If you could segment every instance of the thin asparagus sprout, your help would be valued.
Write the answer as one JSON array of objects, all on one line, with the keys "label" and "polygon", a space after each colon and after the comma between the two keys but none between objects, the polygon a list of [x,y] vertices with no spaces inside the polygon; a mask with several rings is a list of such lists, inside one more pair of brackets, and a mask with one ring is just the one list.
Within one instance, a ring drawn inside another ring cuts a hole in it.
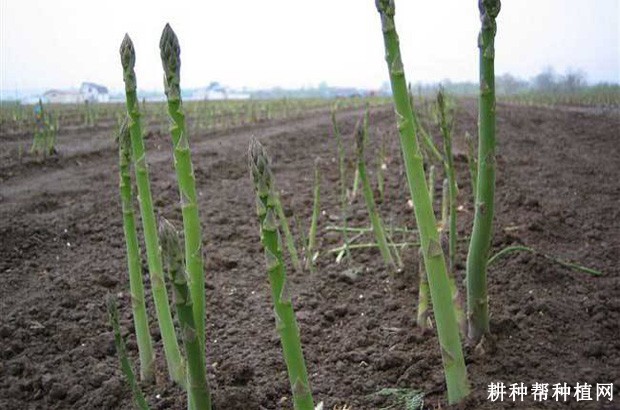
[{"label": "thin asparagus sprout", "polygon": [[39,99],[38,103],[35,107],[35,128],[34,132],[33,141],[30,149],[30,153],[35,155],[42,154],[44,157],[47,153],[46,145],[47,137],[49,130],[49,126],[48,113],[44,109],[41,99]]},{"label": "thin asparagus sprout", "polygon": [[402,252],[403,248],[398,246],[398,244],[394,242],[392,235],[392,232],[385,230],[386,237],[388,244],[392,250],[395,259],[396,265],[397,266],[399,271],[403,270],[404,265],[402,261],[401,254],[401,250]]},{"label": "thin asparagus sprout", "polygon": [[436,176],[435,178],[436,169],[434,165],[429,166],[428,180],[428,184],[429,196],[431,198],[431,202],[434,202],[435,192],[435,182]]},{"label": "thin asparagus sprout", "polygon": [[135,50],[130,37],[126,35],[121,45],[120,51],[125,87],[127,113],[129,117],[129,125],[135,176],[142,219],[144,238],[153,296],[170,377],[176,382],[183,385],[185,380],[185,368],[179,348],[172,319],[164,277],[156,221],[151,194],[145,147],[142,132],[136,88],[136,78],[134,69],[135,61]]},{"label": "thin asparagus sprout", "polygon": [[475,343],[479,342],[483,336],[489,333],[488,297],[487,290],[487,263],[492,234],[494,209],[496,125],[495,114],[494,39],[496,32],[496,18],[500,12],[501,4],[500,0],[479,0],[479,7],[481,22],[481,29],[478,40],[480,73],[479,116],[478,165],[474,222],[467,260],[467,295],[468,309],[467,313],[469,326],[468,333],[469,338]]},{"label": "thin asparagus sprout", "polygon": [[415,108],[414,100],[414,96],[411,89],[411,83],[409,83],[408,88],[408,94],[409,100],[412,110],[413,122],[413,126],[416,131],[422,138],[423,146],[426,150],[434,159],[440,163],[443,163],[443,158],[441,154],[434,143],[430,134],[426,131],[417,115]]},{"label": "thin asparagus sprout", "polygon": [[457,201],[458,189],[452,149],[452,125],[453,118],[448,118],[448,110],[446,102],[446,97],[442,87],[440,87],[437,97],[437,103],[439,122],[443,142],[444,158],[444,169],[447,177],[444,181],[444,188],[442,206],[442,225],[444,233],[447,227],[448,235],[448,252],[449,256],[448,273],[455,307],[455,311],[460,328],[464,336],[466,336],[466,318],[463,307],[463,303],[455,280],[456,272],[457,242],[458,238],[457,225]]},{"label": "thin asparagus sprout", "polygon": [[387,167],[386,161],[386,157],[385,136],[383,135],[381,139],[381,143],[378,155],[377,162],[377,186],[379,194],[380,200],[383,202],[385,199],[385,178],[384,171]]},{"label": "thin asparagus sprout", "polygon": [[331,112],[331,116],[333,132],[337,142],[338,151],[340,184],[341,220],[342,219],[345,229],[342,233],[343,237],[343,241],[345,245],[345,249],[344,254],[350,262],[350,254],[347,248],[349,242],[348,238],[347,223],[348,212],[347,211],[348,206],[347,195],[345,152],[341,134],[337,122],[336,115],[338,104],[334,104]]},{"label": "thin asparagus sprout", "polygon": [[441,217],[440,228],[444,233],[447,228],[448,224],[449,206],[449,183],[447,178],[443,180],[442,187]]},{"label": "thin asparagus sprout", "polygon": [[180,83],[180,46],[176,35],[169,24],[165,25],[160,42],[160,51],[162,64],[164,71],[164,83],[169,117],[171,126],[170,130],[173,146],[174,161],[179,189],[183,222],[185,246],[185,256],[189,278],[189,284],[193,302],[194,319],[203,352],[205,347],[205,278],[202,245],[202,238],[194,174],[188,135],[186,130],[185,117],[182,105]]},{"label": "thin asparagus sprout", "polygon": [[274,203],[276,194],[274,183],[267,154],[261,144],[254,139],[250,142],[249,155],[249,164],[252,180],[256,190],[257,198],[257,212],[260,224],[261,240],[264,248],[268,275],[271,287],[276,319],[276,328],[279,333],[292,391],[294,408],[298,410],[313,410],[314,406],[301,345],[299,330],[292,305],[291,297],[286,279],[286,273],[282,258],[281,241]]},{"label": "thin asparagus sprout", "polygon": [[145,301],[140,255],[134,212],[134,200],[130,174],[131,158],[131,143],[128,125],[126,118],[122,123],[118,134],[119,142],[119,182],[123,219],[123,224],[127,255],[127,260],[134,324],[140,360],[140,376],[142,381],[153,381],[154,375],[155,359],[149,327]]},{"label": "thin asparagus sprout", "polygon": [[357,167],[366,204],[377,244],[386,266],[394,271],[398,269],[396,265],[388,244],[382,222],[377,210],[373,192],[367,176],[364,156],[365,146],[368,135],[368,111],[367,109],[362,119],[362,126],[356,126],[356,141]]},{"label": "thin asparagus sprout", "polygon": [[320,213],[320,183],[319,162],[317,158],[315,162],[314,185],[314,191],[313,210],[311,220],[311,224],[309,229],[307,247],[307,254],[311,257],[306,260],[306,267],[312,270],[314,265],[317,227]]},{"label": "thin asparagus sprout", "polygon": [[[424,263],[423,250],[419,247],[418,258],[419,285],[418,300],[417,324],[420,328],[425,329],[429,328],[430,322],[428,304],[430,297],[430,291]],[[435,173],[436,169],[434,165],[429,166],[428,185],[429,196],[432,204],[434,202],[435,190]],[[442,192],[441,220],[442,230],[445,223],[444,209],[445,197],[445,186]],[[411,87],[409,89],[410,100],[412,100]]]},{"label": "thin asparagus sprout", "polygon": [[116,298],[110,295],[107,302],[107,309],[110,323],[113,329],[115,345],[121,366],[122,371],[130,386],[135,404],[140,410],[148,410],[149,407],[137,382],[130,362],[127,356],[126,351],[125,343],[122,337],[119,320],[119,313]]},{"label": "thin asparagus sprout", "polygon": [[[417,246],[421,243],[413,241],[414,242],[391,242],[387,245],[395,250],[397,249],[401,249],[408,247]],[[354,243],[349,245],[349,248],[353,250],[356,249],[366,249],[379,247],[375,241],[371,243]],[[331,253],[337,253],[342,251],[344,247],[340,246],[335,248],[330,249],[326,252]]]},{"label": "thin asparagus sprout", "polygon": [[275,206],[277,213],[279,219],[283,230],[288,251],[291,259],[292,264],[294,268],[297,272],[301,272],[303,269],[299,258],[294,239],[291,232],[288,220],[284,212],[279,194],[278,196],[277,194]]},{"label": "thin asparagus sprout", "polygon": [[457,224],[456,202],[458,189],[456,179],[456,173],[454,165],[454,160],[452,152],[452,119],[448,119],[447,115],[447,110],[444,91],[441,87],[437,95],[437,103],[439,114],[439,120],[443,143],[445,162],[444,160],[446,174],[448,183],[448,193],[449,225],[448,229],[449,235],[449,269],[453,276],[454,274],[456,262]]},{"label": "thin asparagus sprout", "polygon": [[[342,231],[346,229],[349,232],[371,232],[373,227],[345,227],[330,225],[325,227],[325,231]],[[401,233],[417,233],[418,231],[414,229],[410,229],[406,228],[389,226],[389,228],[392,232]]]},{"label": "thin asparagus sprout", "polygon": [[424,266],[424,259],[421,247],[419,250],[419,262],[418,266],[419,278],[418,306],[417,313],[417,326],[423,329],[429,328],[430,316],[429,308],[428,304],[430,291],[429,287],[428,280]]},{"label": "thin asparagus sprout", "polygon": [[425,264],[436,321],[438,337],[441,349],[449,403],[460,402],[470,392],[454,307],[452,300],[444,255],[439,240],[436,221],[426,183],[422,156],[416,137],[412,110],[407,92],[407,86],[394,19],[395,9],[394,0],[376,0],[376,5],[381,17],[386,54],[386,60],[390,78],[403,156],[416,219],[419,230]]},{"label": "thin asparagus sprout", "polygon": [[310,260],[312,257],[308,249],[308,241],[307,236],[305,232],[305,230],[296,214],[295,216],[295,225],[297,230],[300,234],[301,246],[304,252],[305,261],[306,260]]},{"label": "thin asparagus sprout", "polygon": [[601,271],[586,267],[575,263],[569,262],[526,246],[508,246],[499,251],[490,258],[487,263],[488,267],[498,260],[507,255],[514,252],[523,251],[535,254],[543,257],[551,261],[559,264],[565,267],[590,274],[594,276],[600,276],[604,274]]},{"label": "thin asparagus sprout", "polygon": [[477,177],[477,162],[475,154],[476,151],[475,146],[475,142],[472,136],[467,132],[465,134],[465,139],[468,150],[467,155],[467,161],[470,174],[471,185],[472,189],[472,195],[475,201]]},{"label": "thin asparagus sprout", "polygon": [[353,202],[357,196],[358,188],[359,188],[360,180],[359,169],[356,168],[354,172],[354,178],[350,196],[349,200],[352,204]]},{"label": "thin asparagus sprout", "polygon": [[193,307],[193,297],[188,286],[188,276],[185,270],[185,266],[181,240],[177,231],[169,221],[162,219],[160,223],[159,233],[161,242],[163,259],[173,286],[173,292],[187,363],[187,382],[188,402],[191,403],[190,408],[198,410],[211,410],[211,396],[206,377],[204,351],[197,330]]}]

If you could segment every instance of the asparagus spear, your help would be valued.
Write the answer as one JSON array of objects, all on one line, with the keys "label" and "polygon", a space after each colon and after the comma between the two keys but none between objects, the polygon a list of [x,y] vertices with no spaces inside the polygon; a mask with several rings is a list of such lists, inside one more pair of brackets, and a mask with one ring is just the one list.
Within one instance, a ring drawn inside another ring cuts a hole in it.
[{"label": "asparagus spear", "polygon": [[161,256],[155,216],[151,195],[146,155],[140,120],[140,113],[137,98],[135,68],[135,52],[133,44],[129,36],[125,35],[120,50],[125,86],[127,113],[129,117],[129,126],[135,175],[142,220],[146,250],[154,301],[170,377],[180,384],[184,384],[185,376],[184,364],[182,360],[173,324],[163,273]]},{"label": "asparagus spear", "polygon": [[403,156],[411,195],[414,205],[414,211],[419,232],[437,327],[438,338],[440,343],[448,393],[449,403],[460,402],[469,392],[469,387],[454,307],[452,300],[444,255],[439,240],[435,218],[425,178],[422,155],[416,137],[412,110],[407,92],[407,86],[394,19],[395,9],[394,0],[376,0],[376,5],[381,18],[387,65],[390,77]]},{"label": "asparagus spear", "polygon": [[123,224],[126,246],[130,288],[134,323],[140,361],[140,376],[143,381],[152,381],[154,376],[155,358],[149,329],[148,318],[146,310],[140,258],[140,253],[134,215],[133,196],[130,173],[131,157],[131,143],[127,119],[122,122],[119,132],[119,185],[123,217]]},{"label": "asparagus spear", "polygon": [[313,212],[312,211],[311,223],[308,235],[307,252],[308,257],[306,261],[306,267],[313,270],[314,258],[314,251],[316,244],[316,236],[318,223],[318,219],[320,214],[320,183],[319,162],[318,157],[315,162],[314,189]]},{"label": "asparagus spear", "polygon": [[470,174],[472,193],[475,203],[475,197],[477,189],[476,190],[477,172],[477,161],[475,157],[475,151],[474,140],[472,136],[467,132],[465,134],[465,139],[467,146],[468,150],[467,157],[467,161]]},{"label": "asparagus spear", "polygon": [[371,222],[376,241],[385,264],[394,271],[398,269],[395,263],[387,241],[382,221],[377,211],[373,192],[367,176],[364,155],[365,141],[366,143],[368,124],[368,111],[367,109],[362,121],[363,124],[361,128],[358,121],[356,128],[356,142],[357,164],[358,172],[362,186],[363,193]]},{"label": "asparagus spear", "polygon": [[[447,189],[444,189],[448,197],[444,201],[449,220],[448,231],[448,252],[449,256],[448,275],[452,292],[456,315],[459,326],[465,337],[466,320],[463,308],[463,304],[455,281],[456,271],[457,243],[457,201],[458,189],[452,149],[452,118],[448,119],[445,95],[442,87],[437,95],[437,105],[439,113],[439,123],[443,141],[444,157],[444,166],[447,180],[444,180],[444,185],[447,184]],[[445,230],[446,224],[444,221],[443,225]],[[442,220],[444,220],[442,211]]]},{"label": "asparagus spear", "polygon": [[301,272],[303,270],[302,267],[295,244],[295,242],[291,232],[289,223],[284,211],[281,200],[279,194],[276,199],[276,204],[275,204],[278,217],[280,221],[284,234],[287,247],[292,264],[294,268],[297,272]]},{"label": "asparagus spear", "polygon": [[267,154],[261,144],[253,139],[250,144],[249,153],[249,165],[257,196],[257,212],[260,224],[261,239],[265,252],[268,276],[272,291],[272,296],[276,318],[276,328],[279,333],[292,391],[295,410],[313,410],[314,406],[301,345],[300,336],[286,280],[286,274],[282,258],[281,241],[276,213],[274,206],[276,194]]},{"label": "asparagus spear", "polygon": [[337,104],[335,104],[332,109],[331,113],[331,117],[333,132],[337,142],[339,163],[340,188],[341,218],[343,222],[344,229],[342,234],[345,248],[344,252],[348,260],[350,261],[350,253],[348,249],[349,241],[347,227],[347,215],[348,217],[347,209],[348,205],[347,194],[346,175],[345,152],[341,134],[337,122],[336,116],[337,108]]},{"label": "asparagus spear", "polygon": [[429,288],[428,280],[424,266],[424,261],[422,249],[421,247],[419,250],[419,266],[418,264],[419,280],[418,305],[417,316],[417,325],[422,329],[427,329],[429,327],[429,315],[430,315],[428,307],[430,289]]},{"label": "asparagus spear", "polygon": [[479,114],[478,166],[477,174],[474,223],[467,260],[467,275],[468,313],[469,325],[468,336],[475,343],[480,341],[483,336],[489,333],[488,297],[487,290],[487,263],[492,234],[494,207],[495,175],[495,147],[496,143],[495,132],[496,125],[495,118],[494,39],[496,32],[496,18],[500,12],[501,4],[500,0],[479,0],[479,7],[481,22],[481,30],[478,38],[480,74]]},{"label": "asparagus spear", "polygon": [[163,68],[165,73],[164,82],[168,111],[171,121],[171,126],[170,130],[173,144],[174,164],[176,171],[181,201],[185,244],[185,255],[193,304],[194,318],[198,335],[203,351],[205,347],[205,285],[203,255],[201,243],[202,237],[198,208],[195,181],[188,135],[186,130],[185,117],[182,106],[180,84],[180,46],[176,35],[169,24],[165,25],[160,42],[160,51]]},{"label": "asparagus spear", "polygon": [[188,289],[187,276],[185,269],[184,258],[179,234],[169,221],[162,219],[159,231],[162,248],[162,253],[173,287],[173,291],[187,362],[187,389],[191,408],[198,410],[211,410],[211,397],[206,377],[204,351],[197,330],[193,308],[193,297]]},{"label": "asparagus spear", "polygon": [[149,406],[145,399],[141,390],[137,383],[131,364],[127,356],[125,344],[121,333],[119,319],[119,313],[116,300],[113,296],[109,296],[107,303],[107,309],[110,322],[113,329],[115,345],[121,366],[121,368],[130,386],[136,406],[141,410],[149,410]]}]

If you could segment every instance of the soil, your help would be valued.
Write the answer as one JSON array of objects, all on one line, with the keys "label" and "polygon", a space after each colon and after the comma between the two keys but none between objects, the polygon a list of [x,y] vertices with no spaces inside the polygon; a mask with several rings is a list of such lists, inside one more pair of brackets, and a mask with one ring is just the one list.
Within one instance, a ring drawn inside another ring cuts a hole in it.
[{"label": "soil", "polygon": [[[417,248],[404,250],[405,271],[392,276],[375,249],[354,252],[352,262],[338,264],[327,250],[342,243],[340,235],[324,228],[339,223],[339,183],[335,144],[327,111],[316,111],[296,120],[281,120],[191,137],[206,257],[208,374],[217,410],[291,409],[290,390],[277,336],[254,207],[254,195],[246,165],[247,146],[252,134],[262,141],[273,158],[273,170],[288,213],[297,215],[307,230],[312,206],[312,182],[315,157],[320,157],[322,213],[319,223],[319,255],[315,273],[288,271],[315,400],[325,402],[325,408],[378,409],[394,403],[376,393],[383,388],[404,387],[425,392],[425,409],[447,408],[438,342],[433,331],[423,332],[414,324],[417,294]],[[531,408],[620,408],[620,143],[619,113],[502,105],[498,105],[497,210],[493,250],[518,243],[605,272],[599,277],[569,269],[534,254],[512,254],[490,267],[489,282],[492,339],[482,349],[464,348],[473,393],[458,409]],[[131,317],[118,190],[117,157],[110,127],[74,129],[58,136],[58,157],[41,162],[16,155],[19,140],[3,128],[0,158],[0,405],[1,409],[131,409],[131,395],[120,370],[105,309],[106,294],[119,295],[122,325],[131,359],[137,364],[137,350]],[[414,227],[391,106],[372,108],[368,156],[371,178],[375,178],[377,147],[382,138],[388,146],[386,196],[379,207],[386,224]],[[552,402],[535,403],[530,394],[523,404],[487,402],[487,386],[491,381],[509,383],[615,383],[614,402]],[[153,131],[147,141],[153,193],[158,213],[179,224],[180,214],[168,136]],[[185,394],[168,381],[143,260],[152,331],[159,354],[157,384],[142,387],[153,409],[185,409]],[[460,191],[459,234],[463,239],[470,230],[473,213],[466,159],[456,152]],[[456,116],[455,139],[462,152],[464,132],[476,135],[477,102],[463,100]],[[360,112],[350,109],[338,115],[347,145],[352,148],[352,130]],[[360,194],[351,205],[349,225],[366,226],[369,222]],[[461,242],[456,272],[461,286],[468,242]]]}]

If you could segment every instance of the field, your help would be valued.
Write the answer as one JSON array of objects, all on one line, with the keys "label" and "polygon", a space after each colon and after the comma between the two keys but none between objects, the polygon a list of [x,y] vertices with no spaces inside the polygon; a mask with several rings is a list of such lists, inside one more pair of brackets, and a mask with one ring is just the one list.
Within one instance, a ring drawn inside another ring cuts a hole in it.
[{"label": "field", "polygon": [[[298,217],[305,231],[311,222],[314,158],[320,158],[321,212],[318,222],[318,256],[315,272],[296,273],[289,265],[288,272],[313,393],[329,409],[380,409],[394,402],[375,393],[385,388],[408,387],[424,392],[426,409],[446,408],[444,376],[435,331],[416,328],[418,250],[414,246],[403,249],[404,272],[392,276],[384,266],[377,248],[354,250],[351,266],[336,263],[331,249],[341,245],[341,235],[326,228],[339,223],[339,171],[328,102],[296,106],[286,115],[245,113],[210,129],[211,117],[188,116],[205,252],[207,316],[207,372],[217,410],[291,409],[290,389],[275,326],[255,211],[255,197],[247,165],[247,150],[251,135],[260,139],[272,157],[274,173],[287,215]],[[484,352],[465,346],[466,360],[473,392],[459,408],[497,409],[499,404],[486,401],[489,382],[612,383],[620,387],[620,166],[620,116],[617,110],[582,107],[533,107],[500,103],[497,109],[498,147],[497,205],[492,249],[521,244],[604,272],[598,278],[529,253],[514,253],[490,266],[489,285],[492,341]],[[62,118],[57,143],[58,154],[43,160],[28,154],[32,128],[3,113],[0,152],[0,313],[0,409],[131,408],[131,393],[120,370],[106,311],[106,294],[119,294],[122,330],[127,337],[130,358],[137,364],[137,348],[133,331],[118,186],[118,155],[113,136],[117,124],[114,109],[87,126],[80,112]],[[367,158],[372,184],[376,184],[376,157],[381,141],[386,141],[385,197],[378,208],[387,225],[415,229],[392,106],[376,100],[370,108],[370,135]],[[153,196],[158,214],[179,223],[180,217],[169,135],[155,113],[164,106],[148,104],[147,146]],[[477,134],[477,101],[459,99],[454,131],[459,198],[459,232],[462,239],[470,232],[473,212],[463,133]],[[153,409],[186,409],[184,392],[167,380],[149,286],[145,279],[149,313],[158,355],[158,383],[143,388]],[[341,108],[338,117],[350,160],[354,157],[353,128],[362,111],[359,100]],[[370,223],[361,193],[352,202],[348,225],[366,228]],[[568,401],[557,408],[617,408],[617,397],[613,403]],[[463,288],[467,242],[459,243],[457,270],[459,286]],[[538,408],[529,396],[526,408]],[[554,408],[550,400],[543,407]]]}]

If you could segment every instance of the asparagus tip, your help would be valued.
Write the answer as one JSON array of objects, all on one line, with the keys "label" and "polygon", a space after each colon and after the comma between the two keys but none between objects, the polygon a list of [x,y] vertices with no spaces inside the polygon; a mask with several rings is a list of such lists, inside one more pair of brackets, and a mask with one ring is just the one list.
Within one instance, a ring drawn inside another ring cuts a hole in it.
[{"label": "asparagus tip", "polygon": [[135,51],[133,43],[131,39],[127,33],[126,33],[121,44],[120,48],[121,62],[124,70],[127,70],[129,68],[133,68],[135,64]]},{"label": "asparagus tip", "polygon": [[[479,0],[479,6],[480,14],[484,16],[488,16],[489,18],[494,19],[498,16],[501,8],[501,0]],[[379,1],[381,0],[376,0]]]},{"label": "asparagus tip", "polygon": [[390,17],[393,17],[395,13],[395,5],[394,0],[375,0],[376,7],[379,12],[379,13],[384,14]]},{"label": "asparagus tip", "polygon": [[180,64],[180,47],[178,38],[168,22],[163,29],[160,41],[160,49],[162,61],[164,64],[164,69],[176,70]]},{"label": "asparagus tip", "polygon": [[162,253],[164,255],[174,255],[177,249],[180,248],[179,239],[179,234],[173,224],[165,218],[162,217],[160,220],[159,229],[159,234],[161,243]]}]

